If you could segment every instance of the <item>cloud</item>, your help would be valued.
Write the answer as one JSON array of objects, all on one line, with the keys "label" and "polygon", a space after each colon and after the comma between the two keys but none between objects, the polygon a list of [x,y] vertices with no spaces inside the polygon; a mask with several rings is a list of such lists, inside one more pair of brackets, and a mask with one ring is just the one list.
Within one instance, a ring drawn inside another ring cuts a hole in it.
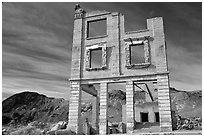
[{"label": "cloud", "polygon": [[[60,21],[64,21],[60,17],[61,11],[56,12],[50,7],[43,4],[36,3],[32,4],[22,3],[23,4],[17,3],[6,3],[3,7],[3,23],[2,21],[3,29],[3,42],[2,46],[3,52],[2,64],[3,86],[3,96],[8,96],[10,92],[10,94],[15,93],[19,91],[30,90],[38,89],[40,91],[47,90],[45,94],[50,95],[59,96],[59,93],[64,94],[67,89],[68,83],[67,79],[68,79],[70,74],[72,37],[72,28],[71,21],[67,20],[60,24]],[[47,14],[47,15],[41,14],[39,10],[43,10],[42,14],[43,13]],[[48,13],[51,13],[48,18]],[[66,6],[61,5],[62,8]]]},{"label": "cloud", "polygon": [[201,78],[202,72],[202,62],[201,64],[202,59],[197,56],[197,52],[191,51],[185,48],[186,47],[176,46],[176,44],[172,42],[169,42],[169,44],[167,44],[167,48],[168,54],[167,52],[168,58],[168,63],[170,74],[170,80],[171,86],[176,88],[184,90],[188,90],[201,89],[202,87],[202,76]]},{"label": "cloud", "polygon": [[[73,34],[74,3],[8,3],[4,3],[2,7],[2,52],[2,87],[3,99],[17,92],[28,90],[39,92],[48,96],[69,98],[70,92],[69,94],[70,89],[68,80],[70,76],[71,64],[72,32]],[[202,37],[201,39],[202,31],[202,18],[201,14],[202,8],[202,3],[121,3],[117,3],[81,3],[81,5],[87,12],[95,10],[104,10],[112,12],[122,12],[125,16],[125,23],[126,31],[132,31],[146,28],[146,19],[151,17],[162,16],[164,19],[164,24],[167,44],[168,58],[170,72],[171,86],[181,89],[188,90],[200,89],[202,86],[201,81],[202,65],[201,61],[202,53]]]}]

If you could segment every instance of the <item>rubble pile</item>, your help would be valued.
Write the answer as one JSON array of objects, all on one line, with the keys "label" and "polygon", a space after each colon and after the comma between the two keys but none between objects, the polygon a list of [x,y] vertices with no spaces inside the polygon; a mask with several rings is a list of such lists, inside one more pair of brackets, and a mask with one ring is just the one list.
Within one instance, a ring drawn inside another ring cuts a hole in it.
[{"label": "rubble pile", "polygon": [[177,128],[179,130],[201,130],[202,128],[202,119],[198,117],[190,118],[184,118],[178,117]]}]

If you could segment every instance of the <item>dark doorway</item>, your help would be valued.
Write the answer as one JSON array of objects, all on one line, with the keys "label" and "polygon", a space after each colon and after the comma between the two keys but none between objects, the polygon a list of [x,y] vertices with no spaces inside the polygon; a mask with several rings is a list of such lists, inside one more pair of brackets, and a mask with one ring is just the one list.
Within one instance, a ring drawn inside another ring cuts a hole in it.
[{"label": "dark doorway", "polygon": [[159,122],[159,112],[155,112],[155,122]]},{"label": "dark doorway", "polygon": [[141,122],[149,122],[148,117],[148,113],[144,113],[142,112],[140,113],[141,117]]}]

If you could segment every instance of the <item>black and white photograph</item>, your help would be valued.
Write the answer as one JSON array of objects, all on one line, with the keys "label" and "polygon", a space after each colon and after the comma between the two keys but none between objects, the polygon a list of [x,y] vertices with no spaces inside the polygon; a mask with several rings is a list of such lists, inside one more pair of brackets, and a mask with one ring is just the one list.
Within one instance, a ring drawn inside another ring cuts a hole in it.
[{"label": "black and white photograph", "polygon": [[202,1],[159,2],[155,1],[99,1],[61,2],[56,1],[16,2],[4,1],[2,5],[2,101],[2,135],[202,135]]}]

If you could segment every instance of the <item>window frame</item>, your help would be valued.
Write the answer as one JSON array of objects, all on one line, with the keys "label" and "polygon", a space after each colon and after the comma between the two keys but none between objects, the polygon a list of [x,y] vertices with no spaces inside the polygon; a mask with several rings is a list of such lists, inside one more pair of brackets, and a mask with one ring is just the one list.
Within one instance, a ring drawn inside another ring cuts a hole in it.
[{"label": "window frame", "polygon": [[[127,69],[138,68],[145,68],[150,66],[150,52],[149,37],[145,37],[141,38],[131,38],[125,39],[125,54],[126,62],[125,66]],[[131,61],[131,46],[144,46],[144,54],[145,62],[143,63],[132,64]]]},{"label": "window frame", "polygon": [[[96,70],[94,71],[99,70],[105,70],[107,67],[107,47],[106,43],[98,43],[100,44],[95,44],[90,46],[86,46],[86,50],[84,51],[86,51],[85,58],[85,70],[88,71]],[[102,62],[101,67],[96,68],[92,68],[91,65],[91,51],[96,50],[97,50],[100,49],[102,50],[102,54],[101,59],[102,57]]]}]

